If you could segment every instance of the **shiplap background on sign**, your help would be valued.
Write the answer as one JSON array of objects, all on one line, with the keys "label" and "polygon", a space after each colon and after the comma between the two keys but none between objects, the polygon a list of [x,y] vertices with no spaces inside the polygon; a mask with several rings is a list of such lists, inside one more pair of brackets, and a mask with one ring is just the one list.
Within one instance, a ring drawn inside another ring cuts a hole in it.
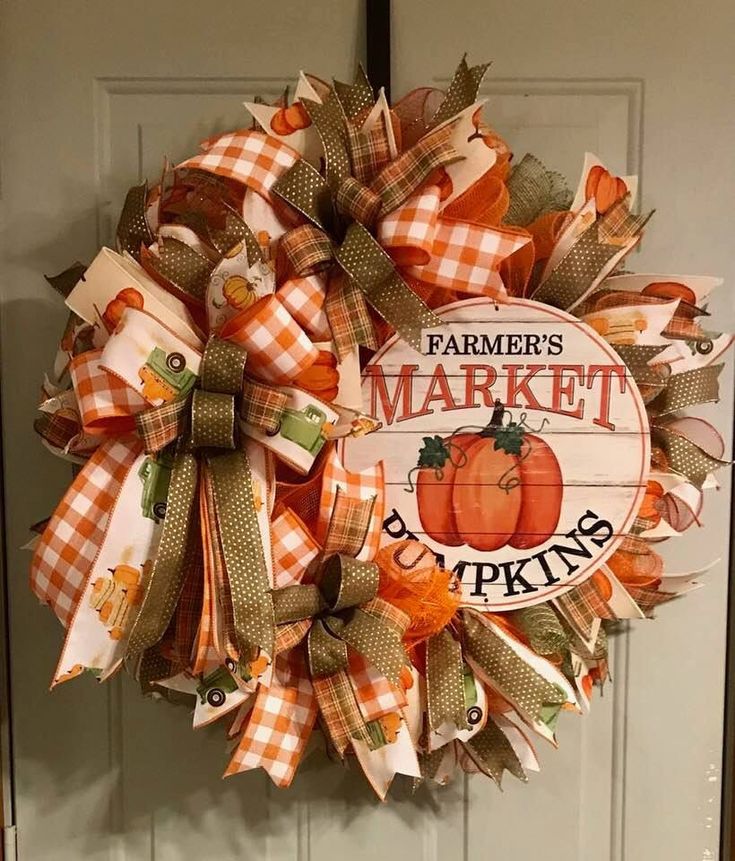
[{"label": "shiplap background on sign", "polygon": [[[41,280],[76,259],[90,260],[100,243],[108,241],[126,188],[144,176],[157,180],[163,154],[175,159],[193,151],[199,138],[244,121],[243,98],[275,96],[300,68],[348,79],[362,50],[363,4],[353,0],[195,3],[191,0],[145,2],[5,0],[0,45],[2,108],[2,306],[3,406],[9,563],[14,755],[19,858],[24,859],[240,859],[354,861],[400,857],[453,861],[544,857],[548,861],[713,861],[717,856],[729,483],[709,503],[706,528],[669,553],[675,571],[723,555],[703,590],[615,643],[615,681],[588,720],[564,719],[560,729],[561,750],[540,749],[544,770],[526,786],[508,780],[503,794],[475,779],[433,796],[400,789],[389,806],[376,803],[358,778],[312,756],[290,792],[276,792],[260,773],[219,781],[226,760],[220,727],[191,732],[186,712],[140,698],[132,681],[119,679],[101,690],[85,678],[46,693],[63,632],[27,590],[26,526],[49,513],[69,479],[69,470],[43,451],[30,432],[39,378],[51,359],[64,319],[62,305]],[[595,151],[617,171],[642,170],[644,204],[660,209],[632,267],[721,273],[735,280],[726,223],[731,204],[733,115],[727,106],[726,66],[734,14],[727,0],[713,0],[701,16],[681,0],[613,4],[571,0],[563,5],[531,0],[512,9],[497,3],[394,2],[393,94],[450,74],[462,52],[496,61],[483,91],[492,99],[487,114],[519,153],[528,148],[575,181],[585,148]],[[734,324],[730,292],[712,302],[725,326]],[[730,428],[730,397],[706,412]]]}]

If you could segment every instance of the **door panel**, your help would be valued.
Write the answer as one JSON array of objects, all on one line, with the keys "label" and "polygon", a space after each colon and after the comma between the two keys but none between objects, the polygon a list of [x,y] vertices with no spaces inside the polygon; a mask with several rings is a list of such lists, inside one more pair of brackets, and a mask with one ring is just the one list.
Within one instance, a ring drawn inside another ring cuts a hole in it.
[{"label": "door panel", "polygon": [[[735,276],[728,229],[731,193],[735,178],[729,146],[735,123],[726,46],[735,18],[733,4],[720,0],[708,4],[706,15],[691,16],[685,2],[553,3],[533,0],[513,8],[471,0],[460,7],[437,3],[432,16],[415,0],[394,4],[394,94],[436,77],[444,82],[464,50],[472,62],[494,60],[481,92],[489,98],[484,117],[509,141],[518,158],[529,150],[576,184],[585,150],[595,152],[617,172],[641,174],[641,207],[657,209],[640,249],[626,261],[629,268],[639,272],[708,273],[724,276],[726,282],[710,303],[720,329],[732,330],[735,316],[731,285]],[[543,771],[525,787],[508,785],[502,796],[478,782],[471,782],[466,837],[470,857],[543,857],[560,861],[612,861],[717,859],[718,849],[731,475],[725,470],[718,475],[723,487],[705,499],[704,527],[661,547],[671,571],[693,569],[720,558],[699,592],[659,610],[657,623],[640,622],[614,641],[613,683],[584,722],[568,717],[561,725],[559,751],[542,751]],[[732,425],[732,364],[721,377],[722,402],[697,411],[729,436]]]}]

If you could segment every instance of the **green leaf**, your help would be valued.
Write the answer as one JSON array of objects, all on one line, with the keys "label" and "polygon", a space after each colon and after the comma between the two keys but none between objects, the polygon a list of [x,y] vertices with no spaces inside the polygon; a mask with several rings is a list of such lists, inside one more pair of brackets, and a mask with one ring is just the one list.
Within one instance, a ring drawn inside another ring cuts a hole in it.
[{"label": "green leaf", "polygon": [[517,424],[511,422],[509,425],[497,428],[494,435],[495,439],[494,449],[503,451],[509,454],[520,456],[521,452],[522,444],[525,432],[524,428]]},{"label": "green leaf", "polygon": [[450,458],[450,452],[441,436],[435,435],[436,436],[423,438],[424,445],[419,451],[418,467],[442,468]]}]

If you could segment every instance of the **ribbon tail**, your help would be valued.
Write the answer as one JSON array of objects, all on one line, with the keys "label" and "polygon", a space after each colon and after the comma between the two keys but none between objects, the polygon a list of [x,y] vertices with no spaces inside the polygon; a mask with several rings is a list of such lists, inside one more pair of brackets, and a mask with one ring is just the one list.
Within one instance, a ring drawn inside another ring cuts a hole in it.
[{"label": "ribbon tail", "polygon": [[285,787],[291,783],[305,750],[317,717],[317,705],[313,687],[302,656],[297,651],[278,656],[275,662],[273,677],[269,685],[260,685],[249,720],[225,773],[224,777],[261,767],[266,771],[276,786]]},{"label": "ribbon tail", "polygon": [[392,261],[368,231],[357,222],[349,226],[344,242],[335,254],[338,263],[364,294],[368,301],[383,319],[408,343],[415,349],[420,351],[421,330],[427,328],[435,328],[443,325],[442,321],[438,318],[399,275]]},{"label": "ribbon tail", "polygon": [[212,481],[222,548],[231,597],[235,634],[240,660],[253,660],[259,647],[272,657],[275,651],[275,627],[273,603],[270,591],[270,584],[254,500],[252,475],[245,451],[233,451],[207,457],[207,468]]},{"label": "ribbon tail", "polygon": [[492,718],[488,715],[487,724],[483,729],[462,746],[481,771],[492,778],[500,787],[503,774],[506,770],[522,781],[527,781],[525,770],[509,740]]},{"label": "ribbon tail", "polygon": [[464,653],[483,681],[497,691],[512,704],[519,714],[527,720],[543,735],[553,738],[553,729],[562,706],[568,702],[577,704],[567,680],[549,663],[484,619],[476,611],[464,610],[462,615]]},{"label": "ribbon tail", "polygon": [[140,611],[131,632],[126,654],[128,660],[135,661],[148,649],[158,643],[168,628],[188,573],[196,561],[199,543],[196,533],[190,534],[189,525],[195,514],[198,484],[198,465],[195,456],[182,446],[176,454],[171,474],[166,513],[163,525],[160,544]]},{"label": "ribbon tail", "polygon": [[450,722],[456,725],[458,729],[468,729],[466,710],[462,654],[461,644],[446,629],[429,639],[427,647],[427,664],[426,687],[429,727],[431,731],[437,730],[443,723]]}]

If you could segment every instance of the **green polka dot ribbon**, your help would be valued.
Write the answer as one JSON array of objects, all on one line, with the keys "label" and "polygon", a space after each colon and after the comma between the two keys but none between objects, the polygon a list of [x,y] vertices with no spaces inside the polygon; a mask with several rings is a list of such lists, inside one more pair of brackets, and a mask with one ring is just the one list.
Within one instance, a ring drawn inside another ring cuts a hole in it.
[{"label": "green polka dot ribbon", "polygon": [[532,666],[522,659],[510,645],[486,623],[476,611],[466,609],[460,612],[463,653],[497,691],[511,702],[523,715],[527,715],[532,721],[546,721],[549,710],[559,712],[566,699],[564,692],[537,672]]},{"label": "green polka dot ribbon", "polygon": [[273,592],[276,622],[286,624],[305,619],[313,619],[307,642],[309,668],[313,678],[331,676],[348,668],[348,646],[363,655],[378,671],[395,684],[407,659],[402,641],[408,620],[404,613],[376,596],[379,583],[379,569],[373,562],[363,562],[343,554],[334,554],[322,562],[316,584],[294,585]]},{"label": "green polka dot ribbon", "polygon": [[270,654],[274,654],[275,624],[269,580],[254,500],[252,474],[246,453],[240,449],[236,431],[237,398],[242,390],[246,353],[236,345],[213,337],[206,347],[201,363],[199,387],[192,393],[187,434],[179,438],[173,465],[160,543],[142,605],[128,642],[127,657],[134,660],[161,640],[170,622],[188,574],[200,561],[197,555],[201,553],[197,511],[200,474],[205,469],[211,479],[216,509],[215,532],[209,539],[220,543],[231,594],[235,637],[241,659],[251,659],[260,647]]}]

